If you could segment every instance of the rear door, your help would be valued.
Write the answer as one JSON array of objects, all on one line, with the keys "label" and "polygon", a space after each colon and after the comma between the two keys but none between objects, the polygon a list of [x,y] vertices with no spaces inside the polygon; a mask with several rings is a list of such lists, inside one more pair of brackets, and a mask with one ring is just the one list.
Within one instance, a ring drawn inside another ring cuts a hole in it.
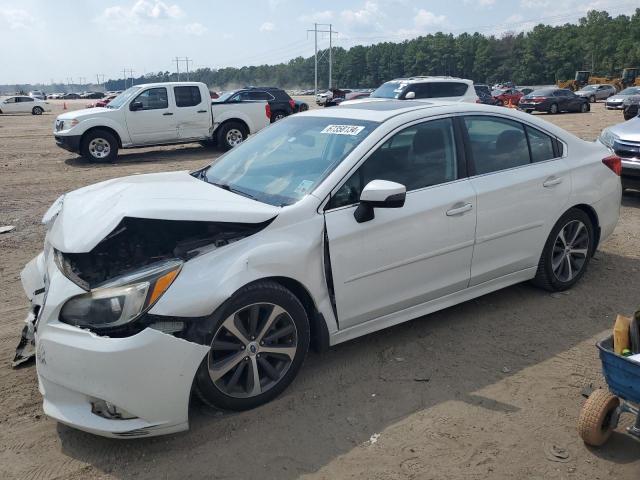
[{"label": "rear door", "polygon": [[[466,175],[461,143],[455,141],[454,124],[450,118],[419,123],[401,130],[375,150],[333,195],[325,210],[325,217],[336,304],[340,328],[348,328],[467,288],[475,231],[475,194]],[[358,224],[354,217],[360,193],[366,184],[375,179],[393,181],[406,185],[407,191],[405,206],[392,209],[376,208],[372,220]]]},{"label": "rear door", "polygon": [[543,131],[500,116],[488,115],[463,116],[463,122],[467,134],[466,145],[474,175],[470,181],[477,196],[477,218],[476,241],[471,269],[470,285],[476,285],[506,275],[537,266],[544,244],[555,221],[566,208],[571,188],[571,178],[568,166],[560,154],[556,140]]},{"label": "rear door", "polygon": [[173,92],[175,103],[174,117],[177,131],[177,136],[179,140],[197,139],[203,139],[208,137],[211,124],[210,106],[206,103],[211,102],[209,94],[203,98],[200,88],[194,85],[188,85],[186,86],[173,86]]},{"label": "rear door", "polygon": [[34,99],[30,97],[22,96],[16,98],[16,112],[23,113],[31,113],[34,106]]},{"label": "rear door", "polygon": [[[146,88],[130,101],[125,114],[127,126],[132,142],[137,145],[165,143],[170,143],[178,140],[177,127],[175,117],[175,102],[169,100],[169,90],[165,87]],[[142,108],[138,110],[132,110],[132,104],[140,101]]]}]

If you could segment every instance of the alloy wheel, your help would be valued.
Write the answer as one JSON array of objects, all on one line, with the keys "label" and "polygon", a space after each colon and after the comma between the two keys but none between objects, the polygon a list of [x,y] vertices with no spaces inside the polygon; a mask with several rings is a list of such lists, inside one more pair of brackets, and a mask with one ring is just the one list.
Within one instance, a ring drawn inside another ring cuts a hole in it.
[{"label": "alloy wheel", "polygon": [[553,273],[558,280],[562,282],[569,282],[577,276],[582,270],[586,262],[589,251],[589,246],[590,238],[588,229],[582,221],[578,220],[572,220],[563,227],[559,232],[554,244],[551,259]]},{"label": "alloy wheel", "polygon": [[243,135],[241,131],[238,129],[233,128],[228,131],[226,135],[226,140],[229,146],[233,147],[238,145],[238,144],[242,143],[243,139]]},{"label": "alloy wheel", "polygon": [[208,370],[211,381],[222,393],[235,398],[243,398],[254,397],[263,393],[275,386],[284,377],[291,365],[297,352],[298,334],[295,324],[290,314],[280,306],[269,303],[256,303],[244,307],[227,317],[214,334],[208,358]]},{"label": "alloy wheel", "polygon": [[88,150],[93,157],[97,159],[103,159],[109,156],[111,148],[109,142],[102,138],[95,138],[90,141],[88,146]]}]

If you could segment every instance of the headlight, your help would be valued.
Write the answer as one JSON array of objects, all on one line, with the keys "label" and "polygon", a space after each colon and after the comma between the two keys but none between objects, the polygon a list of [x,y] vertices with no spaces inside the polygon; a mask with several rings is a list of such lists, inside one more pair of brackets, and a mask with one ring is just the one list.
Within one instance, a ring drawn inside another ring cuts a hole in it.
[{"label": "headlight", "polygon": [[64,199],[64,195],[57,198],[45,213],[42,219],[42,224],[49,226],[57,216],[62,208],[63,203]]},{"label": "headlight", "polygon": [[71,119],[73,120],[64,120],[62,130],[68,130],[72,128],[78,124],[80,120],[76,119]]},{"label": "headlight", "polygon": [[611,131],[608,127],[607,129],[603,130],[599,138],[600,142],[606,146],[613,149],[613,145],[615,141],[619,139],[619,137],[613,133]]},{"label": "headlight", "polygon": [[140,271],[127,275],[94,289],[87,293],[72,298],[65,303],[61,310],[59,318],[61,322],[80,327],[99,330],[121,326],[134,320],[151,308],[170,286],[180,272],[183,262],[176,259],[147,267]]}]

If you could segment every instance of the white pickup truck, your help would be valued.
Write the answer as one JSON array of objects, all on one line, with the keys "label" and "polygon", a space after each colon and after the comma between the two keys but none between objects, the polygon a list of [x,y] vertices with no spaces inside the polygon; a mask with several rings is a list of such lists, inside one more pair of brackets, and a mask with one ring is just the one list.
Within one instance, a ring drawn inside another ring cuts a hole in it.
[{"label": "white pickup truck", "polygon": [[252,134],[269,125],[271,113],[269,104],[263,101],[251,101],[220,103],[211,100],[209,90],[205,84],[197,82],[168,82],[136,85],[123,92],[104,107],[84,109],[65,113],[57,117],[54,127],[54,134],[57,145],[67,150],[81,154],[90,161],[102,162],[115,160],[119,149],[196,142],[215,142],[225,150],[235,146]]}]

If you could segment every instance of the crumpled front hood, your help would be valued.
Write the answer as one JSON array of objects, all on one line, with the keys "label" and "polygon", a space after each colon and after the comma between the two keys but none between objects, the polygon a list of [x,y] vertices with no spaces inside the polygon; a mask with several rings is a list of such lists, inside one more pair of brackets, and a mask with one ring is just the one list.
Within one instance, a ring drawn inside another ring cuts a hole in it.
[{"label": "crumpled front hood", "polygon": [[249,199],[194,178],[185,171],[130,176],[106,181],[73,191],[65,195],[63,205],[48,235],[48,241],[57,249],[66,253],[78,253],[89,252],[113,230],[124,217],[152,219],[227,222],[260,223],[271,219],[279,213],[280,208]]},{"label": "crumpled front hood", "polygon": [[640,142],[640,117],[635,117],[627,121],[610,127],[609,126],[609,131],[615,134],[622,140],[637,142]]}]

